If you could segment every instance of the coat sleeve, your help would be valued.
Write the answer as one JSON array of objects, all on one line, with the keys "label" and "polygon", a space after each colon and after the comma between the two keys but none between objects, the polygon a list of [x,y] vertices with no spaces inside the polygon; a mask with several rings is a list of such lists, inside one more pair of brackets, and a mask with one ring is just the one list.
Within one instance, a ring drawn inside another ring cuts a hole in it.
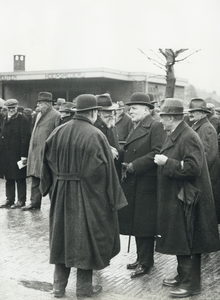
[{"label": "coat sleeve", "polygon": [[39,187],[42,195],[45,196],[49,193],[50,187],[52,186],[53,180],[51,169],[50,169],[46,159],[46,155],[48,148],[48,146],[46,142],[44,149],[43,158],[43,162],[41,168],[40,182],[40,186]]},{"label": "coat sleeve", "polygon": [[20,156],[23,157],[27,157],[28,155],[29,144],[31,135],[31,129],[30,124],[27,118],[25,117],[22,118],[21,129],[21,152]]},{"label": "coat sleeve", "polygon": [[161,148],[166,137],[166,133],[163,129],[162,124],[157,122],[155,126],[153,126],[150,135],[150,139],[151,151],[149,152],[145,155],[139,158],[138,158],[132,162],[134,169],[135,172],[139,175],[143,175],[155,168],[157,167],[154,161],[154,156],[159,153],[160,153]]}]

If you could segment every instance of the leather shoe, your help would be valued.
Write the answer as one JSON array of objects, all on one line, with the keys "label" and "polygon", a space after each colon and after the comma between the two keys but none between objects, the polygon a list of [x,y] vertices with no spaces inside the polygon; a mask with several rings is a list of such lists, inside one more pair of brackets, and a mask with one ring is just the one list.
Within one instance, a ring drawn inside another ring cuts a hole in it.
[{"label": "leather shoe", "polygon": [[77,298],[78,299],[82,299],[88,297],[92,297],[98,294],[102,291],[102,286],[98,285],[96,285],[92,287],[92,291],[88,293],[83,294],[85,293],[80,294],[78,293],[76,294]]},{"label": "leather shoe", "polygon": [[11,206],[11,209],[21,208],[22,207],[26,205],[24,204],[26,203],[19,201],[18,202]]},{"label": "leather shoe", "polygon": [[175,279],[164,279],[163,281],[163,285],[166,286],[174,287],[179,285],[179,282]]},{"label": "leather shoe", "polygon": [[0,205],[0,208],[9,208],[15,203],[12,203],[8,200],[6,200],[5,204]]},{"label": "leather shoe", "polygon": [[27,205],[29,206],[25,206],[21,208],[22,211],[26,211],[30,210],[41,209],[38,207],[36,207],[31,204]]},{"label": "leather shoe", "polygon": [[150,266],[146,266],[141,264],[139,264],[136,268],[134,272],[132,272],[130,277],[133,278],[135,278],[143,275],[147,273],[148,273],[151,268]]},{"label": "leather shoe", "polygon": [[127,269],[136,269],[137,265],[138,267],[139,262],[137,261],[133,262],[135,263],[127,264]]},{"label": "leather shoe", "polygon": [[63,290],[53,290],[53,293],[54,297],[58,298],[62,298],[63,297],[65,293],[65,289],[61,289]]},{"label": "leather shoe", "polygon": [[176,289],[171,291],[170,290],[170,295],[173,297],[178,298],[182,298],[187,297],[201,293],[200,292],[200,290],[198,290],[190,291],[185,289],[179,288]]}]

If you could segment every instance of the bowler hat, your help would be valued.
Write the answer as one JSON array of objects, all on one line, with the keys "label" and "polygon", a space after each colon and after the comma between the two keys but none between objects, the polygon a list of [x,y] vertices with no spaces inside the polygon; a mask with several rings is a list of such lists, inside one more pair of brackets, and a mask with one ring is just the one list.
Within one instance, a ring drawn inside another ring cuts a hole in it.
[{"label": "bowler hat", "polygon": [[52,93],[48,92],[41,92],[38,94],[38,98],[37,100],[38,102],[41,101],[49,102],[53,102],[52,95]]},{"label": "bowler hat", "polygon": [[98,102],[98,105],[102,106],[101,107],[100,111],[101,110],[115,110],[116,107],[113,104],[110,94],[106,93],[105,94],[97,95],[96,96]]},{"label": "bowler hat", "polygon": [[5,101],[4,106],[8,107],[6,108],[14,107],[18,106],[18,101],[15,99],[9,99]]},{"label": "bowler hat", "polygon": [[166,98],[164,101],[163,105],[161,106],[161,110],[159,114],[162,115],[182,115],[183,113],[183,100],[176,98]]},{"label": "bowler hat", "polygon": [[74,103],[70,102],[64,102],[66,103],[62,103],[59,109],[59,112],[69,112],[73,113],[73,111],[74,113],[73,108],[75,108],[75,107]]},{"label": "bowler hat", "polygon": [[96,109],[100,109],[102,107],[97,105],[97,100],[95,96],[91,94],[81,94],[83,95],[79,95],[76,99],[76,110],[77,112],[84,111],[92,110]]},{"label": "bowler hat", "polygon": [[200,98],[194,98],[190,100],[189,107],[188,111],[190,112],[195,111],[202,111],[207,113],[211,113],[210,112],[207,108],[205,100]]},{"label": "bowler hat", "polygon": [[150,97],[150,103],[152,104],[157,103],[156,99],[155,101],[154,98],[153,94],[149,93],[148,92],[148,96]]},{"label": "bowler hat", "polygon": [[137,93],[133,93],[131,97],[130,102],[126,103],[126,105],[145,105],[152,109],[154,108],[154,106],[150,101],[150,96],[149,98],[148,94],[140,92],[135,92]]}]

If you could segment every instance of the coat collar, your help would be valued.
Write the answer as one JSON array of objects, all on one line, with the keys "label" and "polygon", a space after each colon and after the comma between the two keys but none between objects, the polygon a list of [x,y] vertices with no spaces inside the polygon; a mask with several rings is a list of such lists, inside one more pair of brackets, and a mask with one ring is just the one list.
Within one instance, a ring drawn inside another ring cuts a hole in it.
[{"label": "coat collar", "polygon": [[136,128],[132,130],[127,139],[125,146],[135,140],[140,138],[148,133],[148,129],[150,128],[152,123],[154,120],[150,114],[149,114],[142,120]]},{"label": "coat collar", "polygon": [[16,113],[10,118],[8,118],[8,116],[5,117],[6,123],[10,123],[11,122],[18,117],[19,113],[18,112]]},{"label": "coat collar", "polygon": [[174,142],[179,136],[188,126],[185,121],[182,121],[175,129],[170,135],[168,135],[161,149],[161,153],[162,152],[166,149],[172,147],[174,144]]},{"label": "coat collar", "polygon": [[207,117],[205,115],[205,117],[201,119],[197,122],[192,125],[192,129],[196,131],[198,129],[205,123],[209,122],[208,121]]},{"label": "coat collar", "polygon": [[76,113],[73,117],[74,120],[80,120],[88,122],[88,123],[92,124],[92,122],[87,118],[81,115]]}]

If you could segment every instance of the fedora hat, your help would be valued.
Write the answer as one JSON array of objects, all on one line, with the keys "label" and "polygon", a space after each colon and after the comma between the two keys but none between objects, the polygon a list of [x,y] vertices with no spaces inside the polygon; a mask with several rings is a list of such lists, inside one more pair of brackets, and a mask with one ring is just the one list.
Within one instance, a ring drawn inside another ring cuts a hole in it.
[{"label": "fedora hat", "polygon": [[68,112],[73,113],[73,111],[74,113],[73,108],[75,108],[75,107],[74,103],[70,102],[64,102],[66,103],[62,103],[59,109],[59,112]]},{"label": "fedora hat", "polygon": [[161,106],[160,115],[179,115],[183,114],[183,108],[184,108],[183,104],[183,100],[176,98],[166,98],[164,101],[163,105]]},{"label": "fedora hat", "polygon": [[155,105],[151,104],[149,95],[145,93],[139,92],[135,92],[137,93],[133,93],[131,96],[130,102],[126,103],[126,105],[145,105],[152,109],[155,107],[153,106]]},{"label": "fedora hat", "polygon": [[188,111],[190,112],[197,111],[202,111],[207,113],[211,113],[210,112],[207,108],[206,101],[204,99],[200,98],[194,98],[190,100],[189,105]]},{"label": "fedora hat", "polygon": [[49,102],[53,102],[52,95],[52,93],[48,92],[41,92],[38,94],[38,98],[37,100],[38,102],[41,101]]},{"label": "fedora hat", "polygon": [[6,108],[14,107],[18,106],[18,101],[15,99],[9,99],[5,101],[4,106],[8,107]]},{"label": "fedora hat", "polygon": [[109,93],[104,93],[106,94],[96,95],[96,96],[98,103],[99,106],[101,106],[101,109],[99,109],[103,111],[106,110],[115,110],[116,108],[116,107],[113,103],[111,97]]},{"label": "fedora hat", "polygon": [[95,109],[99,109],[102,107],[97,105],[97,99],[94,95],[90,94],[81,94],[83,95],[79,95],[76,99],[76,109],[74,109],[78,112],[83,111],[93,110]]}]

